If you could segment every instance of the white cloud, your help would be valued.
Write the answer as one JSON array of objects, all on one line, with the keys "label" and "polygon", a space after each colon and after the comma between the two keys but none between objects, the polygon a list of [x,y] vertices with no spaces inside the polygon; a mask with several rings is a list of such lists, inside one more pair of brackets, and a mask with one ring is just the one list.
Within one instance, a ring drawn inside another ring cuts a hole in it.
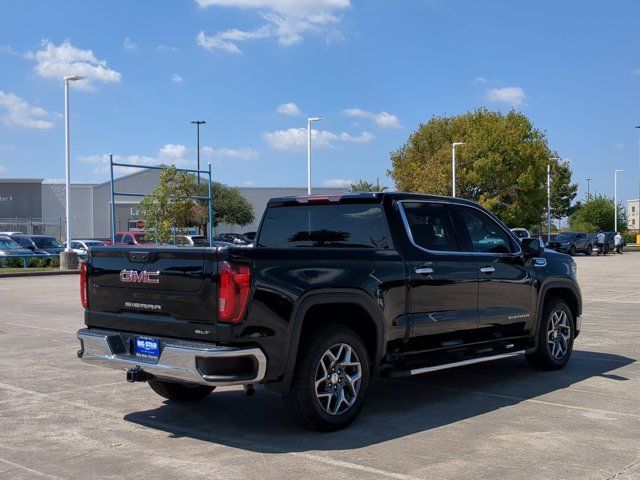
[{"label": "white cloud", "polygon": [[173,53],[178,52],[178,48],[174,47],[176,46],[164,45],[159,45],[155,48],[159,51],[162,52],[171,52]]},{"label": "white cloud", "polygon": [[255,181],[251,180],[245,180],[247,181],[243,181],[242,184],[243,186],[250,187],[255,185]]},{"label": "white cloud", "polygon": [[4,111],[4,113],[0,113],[0,121],[8,126],[14,126],[38,129],[48,129],[53,127],[53,123],[46,119],[48,113],[42,108],[29,105],[25,100],[12,93],[6,93],[0,90],[0,112]]},{"label": "white cloud", "polygon": [[613,146],[614,149],[622,149],[624,148],[624,144],[620,142],[616,142],[618,143],[614,143]]},{"label": "white cloud", "polygon": [[326,187],[341,188],[348,188],[352,183],[353,185],[354,181],[350,179],[332,178],[333,179],[328,179],[322,182],[322,186]]},{"label": "white cloud", "polygon": [[636,68],[638,69],[633,70],[633,74],[639,76],[640,76],[640,68]]},{"label": "white cloud", "polygon": [[125,38],[123,42],[123,49],[127,51],[135,51],[139,49],[138,45],[134,44],[129,38]]},{"label": "white cloud", "polygon": [[227,159],[250,160],[259,158],[261,152],[250,148],[233,149],[224,147],[216,149],[215,148],[204,146],[206,147],[202,147],[202,154],[206,157],[217,159]]},{"label": "white cloud", "polygon": [[361,118],[367,119],[373,121],[381,128],[402,128],[402,127],[397,116],[384,111],[376,113],[356,108],[343,109],[343,114],[350,117]]},{"label": "white cloud", "polygon": [[487,91],[487,99],[488,101],[508,104],[514,107],[525,105],[526,96],[522,88],[518,87],[507,87],[503,88],[498,88]]},{"label": "white cloud", "polygon": [[277,107],[277,112],[284,115],[291,116],[298,116],[302,114],[302,112],[298,106],[295,103],[291,102],[289,103],[282,104]]},{"label": "white cloud", "polygon": [[174,73],[171,77],[172,82],[177,83],[181,83],[183,82],[183,78],[179,75],[180,74]]},{"label": "white cloud", "polygon": [[91,50],[84,50],[74,47],[68,40],[57,46],[48,40],[43,40],[41,49],[35,52],[28,52],[25,57],[36,61],[35,72],[42,77],[62,80],[65,75],[79,75],[86,78],[82,81],[74,82],[80,89],[89,90],[95,90],[94,83],[118,83],[121,79],[121,73],[107,67],[107,62],[96,58]]},{"label": "white cloud", "polygon": [[[166,144],[160,148],[155,156],[137,155],[113,155],[114,162],[145,166],[174,165],[179,168],[195,168],[196,162],[196,156],[193,150],[181,144]],[[259,157],[259,152],[250,148],[235,149],[224,148],[216,149],[204,146],[201,151],[203,157],[213,159],[254,159]],[[94,164],[94,173],[105,173],[109,172],[109,155],[107,154],[77,157],[81,163]],[[127,167],[114,167],[114,171],[118,173],[133,173],[138,169],[134,169]]]},{"label": "white cloud", "polygon": [[5,173],[7,172],[7,168],[5,166],[1,165],[0,166],[0,173]]},{"label": "white cloud", "polygon": [[[263,133],[263,138],[270,146],[277,149],[296,152],[305,150],[307,145],[307,129],[302,127]],[[329,131],[312,129],[312,143],[314,148],[327,148],[332,147],[335,142],[363,143],[373,140],[374,136],[368,132],[364,132],[358,136],[353,136],[344,132],[339,135]]]},{"label": "white cloud", "polygon": [[350,7],[350,0],[196,0],[200,7],[232,7],[248,9],[259,9],[263,11],[260,16],[267,22],[258,29],[246,31],[234,29],[219,32],[210,36],[201,31],[197,38],[198,45],[210,51],[216,50],[231,53],[242,53],[237,43],[271,37],[275,37],[280,45],[287,46],[302,42],[305,34],[326,34],[328,42],[341,38],[341,34],[331,27],[340,22],[340,17],[335,13]]},{"label": "white cloud", "polygon": [[479,84],[483,84],[487,83],[487,79],[485,77],[481,76],[478,76],[473,79],[473,83]]},{"label": "white cloud", "polygon": [[[124,163],[143,166],[174,165],[177,167],[189,167],[193,168],[195,164],[195,158],[187,158],[188,150],[186,146],[178,144],[167,144],[160,148],[156,156],[132,155],[125,156],[121,155],[114,155],[113,160],[117,163]],[[95,164],[94,173],[107,173],[109,170],[109,154],[103,154],[101,155],[95,155],[78,157],[79,161],[84,163]],[[114,167],[114,171],[118,173],[133,173],[138,170],[127,167]]]}]

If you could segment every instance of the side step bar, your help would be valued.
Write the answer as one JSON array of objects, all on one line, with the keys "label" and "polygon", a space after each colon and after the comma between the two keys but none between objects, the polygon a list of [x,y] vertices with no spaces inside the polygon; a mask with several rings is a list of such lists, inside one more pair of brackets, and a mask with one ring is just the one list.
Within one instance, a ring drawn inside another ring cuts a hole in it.
[{"label": "side step bar", "polygon": [[391,378],[395,378],[416,375],[424,373],[433,372],[458,367],[480,363],[517,356],[525,352],[525,350],[521,350],[517,351],[511,352],[501,354],[464,360],[456,362],[432,366],[430,366],[412,369],[408,371],[402,371],[392,372],[390,375]]}]

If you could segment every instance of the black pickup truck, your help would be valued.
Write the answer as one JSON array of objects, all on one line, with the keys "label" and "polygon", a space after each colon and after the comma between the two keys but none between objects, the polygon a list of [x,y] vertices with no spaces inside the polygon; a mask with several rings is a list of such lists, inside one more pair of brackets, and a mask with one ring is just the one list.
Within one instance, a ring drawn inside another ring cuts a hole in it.
[{"label": "black pickup truck", "polygon": [[196,401],[211,393],[216,386],[243,385],[250,395],[258,383],[284,396],[292,414],[311,428],[331,431],[346,426],[360,413],[370,379],[375,375],[394,377],[416,374],[522,354],[535,369],[561,369],[570,358],[574,339],[581,328],[581,298],[574,261],[567,255],[541,249],[537,239],[519,239],[489,212],[474,203],[460,199],[403,193],[362,193],[337,196],[308,196],[271,199],[263,217],[254,248],[94,247],[81,271],[81,292],[86,327],[78,331],[81,347],[77,355],[87,363],[126,370],[128,381],[148,381],[155,393],[174,401]]}]

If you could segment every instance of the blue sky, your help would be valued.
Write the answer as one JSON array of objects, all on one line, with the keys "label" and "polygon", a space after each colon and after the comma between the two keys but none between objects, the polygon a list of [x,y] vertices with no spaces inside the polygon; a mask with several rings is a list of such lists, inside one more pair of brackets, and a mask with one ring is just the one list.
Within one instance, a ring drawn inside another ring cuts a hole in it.
[{"label": "blue sky", "polygon": [[457,0],[188,0],[177,2],[23,1],[0,5],[0,177],[35,177],[60,180],[64,175],[64,101],[61,77],[66,73],[83,73],[89,80],[72,88],[72,180],[91,182],[107,180],[104,154],[112,152],[124,161],[146,164],[161,162],[193,167],[195,135],[191,120],[204,119],[201,136],[203,162],[212,161],[215,179],[234,186],[305,186],[306,177],[305,120],[308,115],[326,118],[315,126],[313,185],[335,185],[354,179],[380,180],[388,186],[389,153],[399,147],[418,126],[434,115],[455,114],[482,106],[506,111],[512,107],[523,111],[548,135],[552,147],[570,160],[583,196],[587,178],[592,178],[590,190],[613,195],[613,168],[626,169],[620,180],[620,197],[638,198],[638,131],[632,127],[640,123],[640,3],[630,0],[613,2],[540,0],[536,2]]}]

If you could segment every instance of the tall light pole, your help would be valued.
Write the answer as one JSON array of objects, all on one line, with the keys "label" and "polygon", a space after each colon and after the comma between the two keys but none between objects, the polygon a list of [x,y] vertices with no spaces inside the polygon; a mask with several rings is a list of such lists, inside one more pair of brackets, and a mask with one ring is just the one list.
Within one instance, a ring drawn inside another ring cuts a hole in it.
[{"label": "tall light pole", "polygon": [[[638,205],[636,208],[636,212],[638,215],[638,221],[635,226],[637,227],[635,228],[640,228],[640,136],[639,139],[639,161],[638,182]],[[640,129],[640,125],[638,125],[634,127],[637,129]]]},{"label": "tall light pole", "polygon": [[591,200],[590,199],[590,182],[592,179],[590,178],[585,179],[587,180],[587,201]]},{"label": "tall light pole", "polygon": [[71,230],[70,226],[71,222],[70,211],[70,148],[69,105],[69,82],[82,80],[83,77],[76,75],[69,75],[64,77],[65,91],[65,138],[66,160],[65,184],[66,196],[65,200],[66,234],[66,245],[65,252],[72,252],[71,245]]},{"label": "tall light pole", "polygon": [[200,129],[200,125],[207,123],[205,122],[207,121],[199,120],[194,120],[196,121],[191,121],[191,123],[196,125],[196,129],[197,145],[196,149],[197,151],[197,171],[198,169],[197,178],[197,183],[199,186],[200,182],[200,137],[199,133]]},{"label": "tall light pole", "polygon": [[617,222],[618,218],[617,217],[618,206],[617,193],[617,183],[618,173],[621,173],[625,171],[622,169],[616,169],[614,172],[614,230],[617,234],[618,229]]},{"label": "tall light pole", "polygon": [[557,157],[550,157],[547,166],[547,230],[548,228],[547,237],[547,242],[549,242],[551,238],[550,239],[551,229],[551,197],[550,199],[551,193],[551,162],[561,160]]},{"label": "tall light pole", "polygon": [[323,119],[319,117],[308,117],[307,120],[307,194],[311,196],[311,145],[312,135],[311,126],[312,122],[320,121]]},{"label": "tall light pole", "polygon": [[463,142],[453,142],[452,145],[452,197],[456,197],[456,147],[459,146],[466,144]]}]

